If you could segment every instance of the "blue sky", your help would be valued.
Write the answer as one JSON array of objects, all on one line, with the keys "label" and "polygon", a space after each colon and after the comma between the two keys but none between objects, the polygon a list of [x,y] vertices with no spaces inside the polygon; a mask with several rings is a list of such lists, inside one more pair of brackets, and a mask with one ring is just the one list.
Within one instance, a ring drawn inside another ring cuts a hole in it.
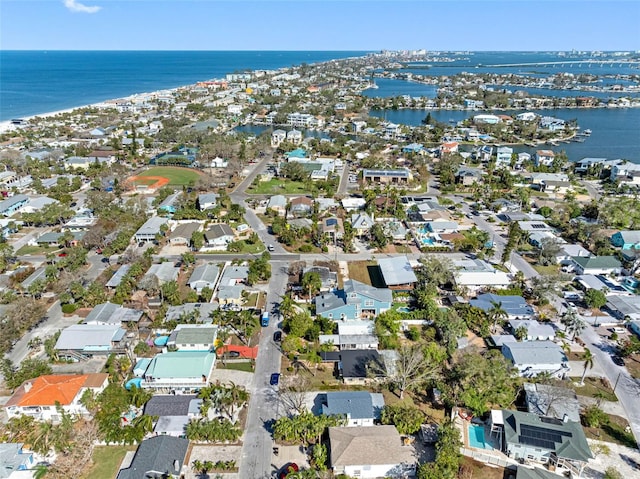
[{"label": "blue sky", "polygon": [[229,0],[0,0],[0,49],[69,50],[369,50],[392,49],[473,50],[640,50],[640,0],[615,1],[585,0],[513,0],[509,1],[407,0],[323,0],[255,1]]}]

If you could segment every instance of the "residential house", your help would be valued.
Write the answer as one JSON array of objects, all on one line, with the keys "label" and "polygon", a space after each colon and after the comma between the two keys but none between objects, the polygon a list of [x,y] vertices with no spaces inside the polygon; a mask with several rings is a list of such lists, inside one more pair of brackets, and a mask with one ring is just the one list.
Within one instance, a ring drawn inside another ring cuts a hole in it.
[{"label": "residential house", "polygon": [[154,277],[157,279],[159,285],[171,282],[177,280],[180,271],[180,267],[175,266],[174,262],[167,261],[157,264],[152,264],[147,272],[143,277],[142,282],[144,282]]},{"label": "residential house", "polygon": [[125,351],[125,338],[126,330],[118,325],[75,324],[63,329],[55,345],[55,350],[58,351],[58,356],[62,358],[66,357],[73,360],[83,360],[96,355],[123,354]]},{"label": "residential house", "polygon": [[347,421],[345,427],[353,427],[374,426],[375,421],[380,421],[381,412],[385,404],[383,395],[378,393],[372,393],[365,391],[342,391],[340,392],[333,392],[321,393],[322,414],[327,416],[336,415],[345,417]]},{"label": "residential house", "polygon": [[454,221],[440,220],[435,220],[427,222],[426,226],[428,231],[432,233],[441,234],[449,234],[458,232],[459,228],[458,223]]},{"label": "residential house", "polygon": [[[40,236],[35,240],[35,243],[40,246],[51,247],[62,247],[67,245],[66,241],[60,242],[61,238],[64,238],[66,240],[68,235],[63,232],[47,232]],[[87,232],[81,231],[83,232],[74,232],[71,234],[71,238],[68,242],[68,246],[77,246],[82,240]]]},{"label": "residential house", "polygon": [[298,145],[302,143],[302,139],[303,139],[301,131],[295,129],[289,130],[286,135],[286,137],[287,141],[295,145]]},{"label": "residential house", "polygon": [[12,216],[19,211],[30,202],[29,197],[25,195],[21,194],[17,194],[10,197],[0,202],[0,214],[6,217]]},{"label": "residential house", "polygon": [[199,210],[204,211],[209,210],[214,208],[218,205],[217,201],[220,195],[213,193],[198,194],[197,205]]},{"label": "residential house", "polygon": [[84,324],[101,325],[110,325],[125,326],[138,324],[144,315],[144,311],[124,307],[110,302],[106,302],[95,306],[86,317],[83,322]]},{"label": "residential house", "polygon": [[494,308],[494,304],[500,307],[507,314],[506,319],[513,320],[518,320],[529,319],[533,317],[535,313],[534,309],[529,305],[523,297],[513,295],[505,296],[489,293],[479,295],[470,301],[471,305],[487,312]]},{"label": "residential house", "polygon": [[176,437],[185,437],[186,427],[190,420],[200,416],[200,407],[203,401],[194,395],[155,395],[145,404],[144,411],[144,415],[157,417],[153,430],[156,435],[166,435]]},{"label": "residential house", "polygon": [[167,223],[167,218],[157,216],[153,216],[146,221],[137,231],[134,235],[134,240],[137,242],[150,242],[155,241],[157,236],[163,234],[163,228]]},{"label": "residential house", "polygon": [[337,272],[331,271],[328,267],[318,266],[303,267],[302,276],[308,273],[316,273],[320,277],[321,283],[320,292],[325,292],[330,291],[336,288],[338,284]]},{"label": "residential house", "polygon": [[496,162],[496,167],[500,168],[501,167],[508,167],[511,165],[511,161],[513,152],[513,148],[505,146],[497,147],[496,153],[497,151]]},{"label": "residential house", "polygon": [[398,256],[396,257],[383,258],[378,260],[378,266],[386,286],[390,289],[396,291],[411,291],[418,280],[408,259],[406,256]]},{"label": "residential house", "polygon": [[622,249],[623,250],[640,249],[640,230],[634,230],[628,231],[619,231],[613,234],[610,240],[613,245]]},{"label": "residential house", "polygon": [[107,288],[112,289],[117,288],[127,274],[132,265],[126,264],[119,267],[117,271],[112,275],[105,285]]},{"label": "residential house", "polygon": [[204,352],[214,351],[218,328],[215,326],[203,324],[178,324],[174,330],[170,335],[167,344],[169,348],[173,347],[180,351],[206,351]]},{"label": "residential house", "polygon": [[562,378],[568,374],[570,370],[567,357],[561,347],[557,344],[551,341],[547,340],[543,341],[517,342],[509,342],[502,345],[502,353],[513,365],[522,377],[533,377],[543,373]]},{"label": "residential house", "polygon": [[412,178],[411,172],[405,168],[403,169],[393,169],[383,170],[363,169],[363,180],[366,182],[385,184],[407,184]]},{"label": "residential house", "polygon": [[570,265],[572,257],[589,257],[593,254],[579,244],[572,244],[566,243],[560,245],[560,249],[556,255],[556,263],[563,265]]},{"label": "residential house", "polygon": [[243,292],[247,290],[246,284],[248,276],[248,266],[225,266],[219,282],[218,289],[216,293],[216,299],[220,305],[233,305],[240,306],[244,303],[243,296]]},{"label": "residential house", "polygon": [[169,235],[169,242],[173,245],[183,245],[187,246],[191,244],[191,240],[193,233],[200,230],[201,226],[201,223],[195,222],[190,222],[186,223],[182,223],[178,224],[175,228]]},{"label": "residential house", "polygon": [[593,256],[589,257],[571,257],[571,265],[576,274],[581,275],[597,275],[618,274],[620,271],[622,266],[619,260],[613,256]]},{"label": "residential house", "polygon": [[610,180],[620,183],[625,183],[640,184],[640,164],[627,162],[614,165],[611,169]]},{"label": "residential house", "polygon": [[151,361],[144,375],[141,385],[142,389],[149,389],[167,391],[187,391],[196,390],[208,384],[215,365],[216,356],[214,352],[200,351],[184,351],[180,352],[169,352],[156,355]]},{"label": "residential house", "polygon": [[271,137],[271,146],[275,148],[277,148],[281,143],[285,141],[286,137],[286,131],[279,129],[277,129],[272,132]]},{"label": "residential house", "polygon": [[23,450],[23,443],[0,443],[0,479],[31,479],[33,476],[33,470],[35,465],[34,454]]},{"label": "residential house", "polygon": [[509,320],[509,327],[514,334],[520,328],[525,328],[527,332],[523,340],[529,341],[546,340],[552,341],[555,337],[555,329],[550,325],[541,323],[536,320],[529,319],[531,320]]},{"label": "residential house", "polygon": [[142,441],[139,446],[129,466],[119,471],[116,479],[177,479],[182,476],[183,466],[189,467],[185,463],[189,446],[189,440],[185,438],[175,437],[168,435],[158,435]]},{"label": "residential house", "polygon": [[286,214],[287,200],[286,196],[280,195],[274,195],[269,198],[267,205],[267,208],[276,212],[279,216],[283,216]]},{"label": "residential house", "polygon": [[362,350],[364,349],[355,350],[343,349],[339,351],[324,352],[320,354],[323,361],[328,362],[334,362],[337,375],[345,384],[356,385],[364,385],[373,381],[377,381],[384,377],[385,371],[394,369],[397,358],[397,353],[394,351],[377,351],[372,349]]},{"label": "residential house", "polygon": [[461,166],[456,173],[455,178],[456,183],[462,184],[464,186],[470,186],[479,182],[482,180],[483,170],[479,168]]},{"label": "residential house", "polygon": [[470,260],[454,261],[454,265],[457,269],[454,272],[454,282],[457,287],[463,288],[470,293],[476,292],[488,288],[494,288],[503,289],[508,287],[511,282],[511,276],[504,272],[496,270],[493,266],[484,261],[475,259],[476,260]]},{"label": "residential house", "polygon": [[371,427],[332,427],[328,430],[330,449],[330,466],[335,476],[342,474],[350,477],[367,478],[387,477],[402,478],[415,475],[417,460],[413,447],[404,445],[402,439],[395,426],[386,425]]},{"label": "residential house", "polygon": [[289,214],[295,217],[303,216],[307,216],[311,214],[313,210],[313,206],[314,202],[313,199],[305,196],[295,198],[291,199],[289,203]]},{"label": "residential house", "polygon": [[384,288],[376,288],[352,279],[344,281],[344,289],[318,295],[314,300],[316,307],[316,314],[325,318],[337,320],[346,320],[361,319],[370,316],[376,316],[385,311],[391,309],[392,297],[392,293],[390,289]]},{"label": "residential house", "polygon": [[23,415],[30,416],[39,421],[50,421],[57,422],[62,420],[57,406],[62,408],[67,414],[83,416],[88,415],[88,411],[80,401],[85,391],[90,390],[97,395],[105,389],[108,384],[108,374],[104,373],[69,375],[46,375],[25,381],[15,391],[4,406],[9,419]]},{"label": "residential house", "polygon": [[525,382],[523,385],[525,396],[525,401],[528,412],[533,413],[539,416],[550,417],[561,419],[567,418],[572,421],[580,422],[580,413],[581,407],[576,394],[572,389],[539,383],[531,383]]},{"label": "residential house", "polygon": [[171,214],[175,213],[179,198],[182,196],[182,190],[177,192],[173,193],[168,196],[162,201],[158,207],[159,212]]},{"label": "residential house", "polygon": [[440,145],[439,148],[439,153],[440,157],[444,156],[445,155],[454,153],[458,152],[459,147],[459,143],[456,141],[449,141],[451,142],[446,142]]},{"label": "residential house", "polygon": [[204,235],[206,243],[206,247],[214,249],[226,249],[228,244],[234,241],[235,236],[232,229],[226,224],[220,223],[210,225],[208,230],[205,231]]},{"label": "residential house", "polygon": [[383,230],[386,236],[390,238],[395,242],[406,242],[407,238],[410,233],[409,229],[400,221],[391,220],[383,223]]},{"label": "residential house", "polygon": [[351,224],[355,234],[358,237],[367,236],[371,228],[374,224],[373,218],[368,214],[364,212],[358,213],[353,213],[351,217]]},{"label": "residential house", "polygon": [[338,334],[332,335],[320,335],[319,340],[320,344],[332,344],[338,347],[341,351],[346,350],[378,349],[378,338],[374,333],[374,322],[367,320],[355,320],[353,321],[342,321],[338,322]]},{"label": "residential house", "polygon": [[335,244],[337,240],[343,238],[343,226],[342,219],[337,217],[328,217],[330,218],[325,218],[320,221],[320,227],[323,235],[327,235],[330,239],[331,242]]},{"label": "residential house", "polygon": [[607,295],[607,300],[606,309],[617,319],[621,321],[635,321],[640,320],[640,296],[634,295],[635,296],[630,296],[618,294]]},{"label": "residential house", "polygon": [[205,263],[195,267],[187,283],[189,287],[195,290],[200,294],[204,288],[208,288],[213,291],[215,288],[216,282],[219,276],[219,269],[217,265],[213,263]]},{"label": "residential house", "polygon": [[555,159],[555,153],[551,150],[537,150],[534,159],[536,166],[551,166]]},{"label": "residential house", "polygon": [[346,212],[352,212],[364,209],[366,202],[364,198],[345,198],[341,200],[342,206]]},{"label": "residential house", "polygon": [[174,306],[169,306],[165,315],[165,321],[168,322],[172,321],[183,322],[196,322],[200,323],[211,324],[212,322],[211,316],[212,312],[218,309],[218,305],[213,303],[183,303],[185,304]]},{"label": "residential house", "polygon": [[568,420],[562,420],[514,410],[491,411],[491,428],[501,434],[504,452],[512,459],[537,462],[554,466],[557,474],[561,468],[565,468],[572,472],[571,476],[580,477],[588,461],[593,458],[583,430],[579,422]]}]

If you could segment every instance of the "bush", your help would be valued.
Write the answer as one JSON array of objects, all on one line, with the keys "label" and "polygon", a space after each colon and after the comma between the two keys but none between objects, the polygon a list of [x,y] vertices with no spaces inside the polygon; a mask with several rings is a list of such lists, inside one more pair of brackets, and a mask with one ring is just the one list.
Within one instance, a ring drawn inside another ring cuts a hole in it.
[{"label": "bush", "polygon": [[61,307],[62,313],[67,314],[72,314],[78,309],[78,305],[74,303],[66,303],[68,304],[63,304]]},{"label": "bush", "polygon": [[601,426],[609,423],[609,418],[604,411],[603,411],[598,407],[594,405],[586,408],[583,414],[583,422],[586,427],[593,427],[597,428]]},{"label": "bush", "polygon": [[608,467],[605,471],[604,478],[602,479],[623,479],[623,476],[616,468],[612,467]]},{"label": "bush", "polygon": [[313,246],[309,244],[303,244],[297,249],[301,252],[305,253],[309,253],[313,251]]},{"label": "bush", "polygon": [[417,341],[420,337],[420,330],[416,327],[415,326],[411,326],[405,333],[407,338],[412,341]]}]

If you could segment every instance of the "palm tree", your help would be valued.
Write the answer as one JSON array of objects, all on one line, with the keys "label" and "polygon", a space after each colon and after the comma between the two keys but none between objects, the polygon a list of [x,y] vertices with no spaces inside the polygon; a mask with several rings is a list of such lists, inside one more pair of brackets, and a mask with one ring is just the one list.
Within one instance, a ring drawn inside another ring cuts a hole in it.
[{"label": "palm tree", "polygon": [[581,359],[584,361],[583,366],[584,366],[584,370],[581,378],[580,385],[584,385],[584,380],[588,369],[592,369],[593,367],[594,361],[594,357],[590,350],[589,349],[585,347],[584,352]]},{"label": "palm tree", "polygon": [[508,313],[503,309],[501,301],[495,301],[491,300],[491,308],[487,311],[489,318],[493,323],[492,329],[495,334],[495,330],[496,332],[498,321],[508,318]]},{"label": "palm tree", "polygon": [[579,317],[572,308],[564,313],[561,319],[561,323],[565,325],[567,333],[571,334],[571,340],[574,340],[576,336],[580,334],[586,327],[586,323]]}]

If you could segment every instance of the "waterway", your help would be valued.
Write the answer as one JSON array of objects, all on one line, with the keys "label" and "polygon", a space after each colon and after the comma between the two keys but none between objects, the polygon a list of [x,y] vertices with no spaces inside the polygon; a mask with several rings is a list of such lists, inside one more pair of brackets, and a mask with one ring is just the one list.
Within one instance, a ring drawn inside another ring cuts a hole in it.
[{"label": "waterway", "polygon": [[[577,161],[586,157],[600,157],[612,159],[622,158],[640,164],[640,108],[599,108],[597,109],[561,109],[535,110],[536,114],[552,116],[566,120],[576,119],[582,130],[590,129],[593,133],[582,143],[572,142],[567,144],[562,143],[557,147],[543,147],[557,151],[564,150],[571,161]],[[485,112],[477,111],[445,110],[413,110],[409,109],[395,110],[371,110],[370,115],[395,123],[418,127],[429,112],[436,121],[452,124]],[[492,111],[485,113],[515,115],[525,110],[510,110],[508,111]],[[514,148],[515,152],[526,151],[531,152],[537,149],[524,146]]]}]

